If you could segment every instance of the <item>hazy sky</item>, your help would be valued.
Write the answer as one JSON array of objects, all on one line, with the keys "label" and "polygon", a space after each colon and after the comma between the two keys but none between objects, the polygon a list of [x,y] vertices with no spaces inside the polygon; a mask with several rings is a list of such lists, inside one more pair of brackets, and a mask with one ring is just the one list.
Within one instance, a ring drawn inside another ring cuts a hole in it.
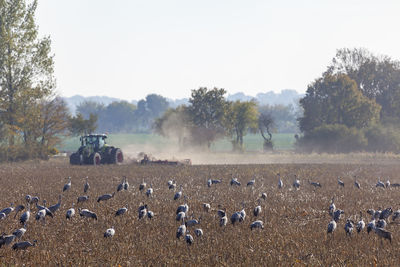
[{"label": "hazy sky", "polygon": [[321,75],[335,54],[336,49],[346,47],[364,47],[375,53],[388,55],[395,59],[400,59],[400,37],[399,33],[400,19],[400,1],[352,0],[275,1],[239,0],[120,0],[116,1],[102,0],[40,0],[36,17],[41,35],[50,35],[55,56],[56,77],[59,93],[64,96],[81,95],[104,95],[128,99],[140,99],[151,93],[157,93],[170,98],[190,97],[190,90],[201,86],[225,88],[230,94],[242,91],[250,95],[273,90],[277,92],[288,88],[304,92],[308,84]]}]

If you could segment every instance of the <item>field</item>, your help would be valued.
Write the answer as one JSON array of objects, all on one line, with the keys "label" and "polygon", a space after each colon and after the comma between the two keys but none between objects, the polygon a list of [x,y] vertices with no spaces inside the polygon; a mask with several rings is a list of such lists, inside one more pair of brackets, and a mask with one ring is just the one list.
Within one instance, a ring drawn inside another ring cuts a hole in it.
[{"label": "field", "polygon": [[[28,194],[40,197],[40,204],[45,198],[50,205],[57,203],[58,195],[62,195],[61,208],[55,214],[54,218],[46,218],[45,222],[35,221],[36,208],[32,206],[32,215],[22,240],[37,240],[36,246],[23,251],[12,251],[11,245],[0,248],[0,265],[55,266],[117,266],[158,265],[201,266],[266,266],[297,266],[310,265],[314,266],[343,265],[355,266],[378,265],[400,265],[400,239],[397,223],[388,223],[387,230],[393,233],[393,241],[383,240],[374,233],[355,233],[350,237],[346,236],[344,229],[345,219],[350,217],[357,222],[361,210],[367,224],[370,219],[365,210],[392,207],[396,211],[399,207],[399,188],[375,188],[378,177],[389,178],[392,183],[400,182],[400,167],[391,161],[387,164],[278,164],[171,166],[141,166],[134,164],[118,166],[69,166],[65,160],[53,160],[48,162],[36,162],[1,165],[0,208],[8,207],[10,203],[25,204],[24,196]],[[178,189],[181,184],[190,209],[187,216],[201,219],[201,223],[196,226],[204,231],[202,238],[194,236],[194,227],[188,227],[195,242],[190,246],[182,239],[176,239],[176,232],[180,223],[175,220],[177,207],[184,203],[184,199],[172,200],[176,190],[169,190],[167,184],[169,179],[175,179]],[[327,226],[331,219],[328,213],[328,208],[334,195],[337,208],[343,209],[345,213],[333,235],[327,235]],[[229,222],[225,227],[219,227],[218,206],[225,208],[229,219],[234,212],[242,210],[242,201],[247,215],[244,221],[233,225]],[[97,213],[98,221],[77,215],[70,220],[65,219],[65,212],[74,204],[78,214],[78,207],[87,208]],[[249,230],[251,222],[257,219],[251,214],[263,191],[267,194],[266,200],[261,200],[262,212],[258,218],[264,222],[264,229]],[[9,234],[21,227],[13,212],[0,223],[1,231]],[[128,191],[117,192],[110,200],[98,203],[97,197],[104,194],[115,192],[122,176],[126,176],[130,186]],[[156,214],[153,219],[138,219],[138,208],[143,202]],[[85,176],[89,176],[89,202],[76,204],[77,197],[82,195]],[[154,189],[153,197],[148,197],[137,188],[143,180]],[[118,217],[113,216],[117,209],[128,205],[128,213]],[[293,190],[294,173],[298,175],[302,185],[299,190]],[[110,238],[103,237],[105,229],[115,226],[115,235]],[[63,193],[62,189],[69,175],[72,179],[71,189]],[[282,174],[284,185],[283,189],[278,189],[277,173]],[[205,185],[209,178],[222,180],[222,184]],[[233,187],[229,183],[236,176],[243,185]],[[323,188],[313,188],[308,180],[321,182]],[[361,189],[356,189],[353,184],[353,174],[361,184]],[[345,188],[340,188],[336,182],[339,175],[345,183]],[[211,211],[203,211],[202,203],[211,203]],[[256,176],[254,187],[247,187],[246,183]]]},{"label": "field", "polygon": [[[177,147],[176,141],[168,139],[158,135],[150,134],[110,134],[107,142],[116,146],[123,148],[127,146],[132,146],[142,151],[146,149],[152,151],[152,152],[169,150]],[[287,150],[292,149],[295,141],[294,134],[273,134],[273,140],[276,150]],[[263,140],[260,134],[249,134],[244,137],[244,144],[246,151],[262,151]],[[62,151],[75,151],[79,146],[79,137],[71,137],[63,140],[63,143],[58,148]],[[232,150],[232,145],[228,139],[218,140],[212,147],[211,150],[215,152],[228,152]]]}]

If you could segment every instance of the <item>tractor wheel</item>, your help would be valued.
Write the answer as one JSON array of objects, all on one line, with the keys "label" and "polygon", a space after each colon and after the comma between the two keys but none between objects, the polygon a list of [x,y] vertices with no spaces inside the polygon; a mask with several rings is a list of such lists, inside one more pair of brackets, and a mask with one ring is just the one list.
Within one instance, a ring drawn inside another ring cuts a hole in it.
[{"label": "tractor wheel", "polygon": [[101,163],[101,157],[99,153],[96,152],[94,153],[90,156],[90,164],[95,165],[100,165]]},{"label": "tractor wheel", "polygon": [[108,164],[112,164],[113,163],[112,156],[112,152],[114,148],[115,147],[107,147],[105,150],[103,158],[104,163]]},{"label": "tractor wheel", "polygon": [[122,149],[116,148],[114,148],[111,153],[111,162],[112,164],[116,164],[118,165],[122,164],[123,160],[123,154],[121,150]]},{"label": "tractor wheel", "polygon": [[70,164],[73,165],[79,165],[80,163],[80,157],[79,153],[75,152],[71,154],[70,157]]}]

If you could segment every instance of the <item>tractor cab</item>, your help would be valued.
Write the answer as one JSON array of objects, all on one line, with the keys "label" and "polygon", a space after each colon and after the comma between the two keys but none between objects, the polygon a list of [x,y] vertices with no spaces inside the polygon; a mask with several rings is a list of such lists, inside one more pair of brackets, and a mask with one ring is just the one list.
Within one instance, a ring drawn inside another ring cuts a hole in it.
[{"label": "tractor cab", "polygon": [[105,138],[106,140],[107,136],[108,135],[102,134],[91,135],[93,134],[89,135],[83,136],[80,138],[82,148],[83,147],[92,147],[94,151],[98,151],[102,149],[106,144]]}]

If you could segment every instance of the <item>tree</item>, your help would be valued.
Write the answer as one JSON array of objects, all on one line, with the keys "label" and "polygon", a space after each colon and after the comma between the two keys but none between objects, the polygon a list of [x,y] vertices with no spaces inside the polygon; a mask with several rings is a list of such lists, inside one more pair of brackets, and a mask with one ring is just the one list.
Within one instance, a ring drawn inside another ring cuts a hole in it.
[{"label": "tree", "polygon": [[210,90],[204,87],[192,91],[189,101],[190,104],[188,108],[189,117],[191,122],[194,126],[192,130],[192,135],[195,142],[201,145],[206,144],[209,149],[212,143],[218,138],[223,136],[226,134],[224,122],[225,115],[228,105],[224,97],[227,92],[223,89],[214,88]]},{"label": "tree", "polygon": [[105,109],[100,115],[99,130],[105,132],[129,132],[133,128],[134,120],[134,114],[137,106],[126,101],[115,101],[108,105]]},{"label": "tree", "polygon": [[60,136],[64,135],[66,130],[69,126],[68,123],[69,117],[67,104],[59,97],[53,97],[55,98],[46,99],[41,101],[40,106],[41,113],[40,128],[39,127],[40,133],[39,138],[41,147],[40,154],[41,158],[47,158],[50,149],[54,147],[61,142]]},{"label": "tree", "polygon": [[[258,124],[259,130],[264,140],[263,147],[263,151],[273,150],[272,133],[274,126],[275,125],[274,120],[271,114],[269,113],[261,113],[258,120]],[[268,137],[266,135],[267,133]]]},{"label": "tree", "polygon": [[137,108],[134,115],[135,117],[135,123],[138,131],[149,131],[151,128],[156,118],[160,117],[167,110],[169,106],[167,99],[159,95],[154,94],[146,95],[146,98],[141,100],[137,103]]},{"label": "tree", "polygon": [[71,117],[69,121],[69,129],[72,134],[73,135],[77,136],[89,134],[93,133],[96,130],[97,126],[97,116],[93,114],[90,114],[89,119],[84,119],[83,115],[79,112],[75,117]]},{"label": "tree", "polygon": [[[324,75],[345,74],[347,75],[357,83],[358,87],[364,95],[371,99],[373,99],[382,107],[381,112],[382,119],[394,121],[391,118],[400,118],[400,62],[392,60],[389,56],[376,56],[365,49],[348,49],[344,48],[338,50],[336,55],[328,69]],[[396,123],[400,123],[398,119]]]},{"label": "tree", "polygon": [[274,105],[264,105],[259,107],[260,114],[268,114],[275,123],[273,127],[276,127],[277,132],[284,133],[293,133],[298,132],[298,125],[297,118],[303,114],[294,108],[293,104],[288,105],[276,104]]},{"label": "tree", "polygon": [[93,101],[83,101],[83,102],[76,106],[76,114],[82,114],[85,119],[89,119],[90,115],[91,114],[98,115],[96,116],[101,117],[102,113],[104,112],[106,108],[104,104]]},{"label": "tree", "polygon": [[7,130],[7,144],[6,159],[15,159],[21,155],[25,155],[24,148],[31,152],[37,145],[35,133],[41,119],[40,101],[51,94],[55,86],[53,71],[54,62],[50,47],[51,42],[49,37],[38,39],[38,30],[34,18],[37,5],[37,1],[32,1],[29,5],[23,0],[10,0],[8,1],[0,1],[0,107],[6,110],[2,117],[3,124]]},{"label": "tree", "polygon": [[342,124],[348,127],[365,128],[379,120],[380,105],[362,95],[355,82],[346,75],[342,74],[328,75],[318,79],[308,87],[305,97],[299,101],[304,110],[304,115],[299,119],[301,131],[306,133],[323,124]]},{"label": "tree", "polygon": [[232,142],[234,151],[235,150],[243,151],[243,138],[248,131],[256,132],[257,128],[258,111],[256,102],[252,101],[248,101],[244,102],[237,101],[235,102],[230,102],[227,109],[225,121],[229,132],[233,139]]}]

